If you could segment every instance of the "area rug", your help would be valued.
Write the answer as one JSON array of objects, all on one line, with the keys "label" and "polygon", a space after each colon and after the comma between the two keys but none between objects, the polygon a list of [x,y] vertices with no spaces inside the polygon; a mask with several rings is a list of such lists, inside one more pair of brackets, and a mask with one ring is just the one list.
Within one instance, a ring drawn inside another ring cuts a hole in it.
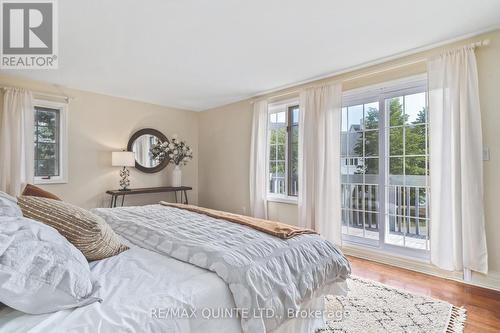
[{"label": "area rug", "polygon": [[356,333],[360,332],[367,333],[377,332],[406,333],[456,333],[463,332],[466,315],[466,310],[455,306],[447,302],[403,291],[378,283],[356,277],[352,277],[348,280],[349,292],[347,296],[326,296],[327,321],[326,327],[317,331],[323,333]]}]

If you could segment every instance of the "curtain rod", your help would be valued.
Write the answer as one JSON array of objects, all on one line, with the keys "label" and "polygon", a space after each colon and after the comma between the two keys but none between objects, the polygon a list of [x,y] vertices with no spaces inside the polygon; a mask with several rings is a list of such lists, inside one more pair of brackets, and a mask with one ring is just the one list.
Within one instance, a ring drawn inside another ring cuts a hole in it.
[{"label": "curtain rod", "polygon": [[[325,81],[328,83],[332,83],[337,81],[342,82],[347,82],[361,78],[370,76],[386,72],[420,63],[428,61],[428,57],[423,57],[389,67],[387,67],[353,76],[342,80],[334,79]],[[327,77],[321,78],[314,79],[308,84],[304,82],[305,86],[290,91],[284,92],[280,94],[270,96],[263,99],[274,99],[290,95],[296,94],[300,92],[304,89],[312,87],[316,85],[314,82],[320,80],[329,78]],[[465,47],[469,47],[474,48],[478,47],[487,46],[491,43],[490,39],[485,39],[480,41],[475,42],[459,47],[458,48]],[[336,76],[341,75],[347,73],[352,70],[347,69],[339,72],[336,74],[331,74],[328,76]],[[256,96],[249,104],[253,104],[257,101],[262,99],[264,97],[260,97]],[[373,66],[369,64],[364,67]],[[449,50],[457,49],[457,48],[453,48]],[[267,93],[272,95],[272,92]],[[264,92],[261,96],[266,94]],[[377,63],[372,65],[378,65]]]},{"label": "curtain rod", "polygon": [[[36,91],[30,90],[32,93],[34,95],[42,97],[46,97],[59,99],[63,99],[68,103],[75,99],[66,95],[59,95],[47,93]],[[24,89],[26,88],[23,88],[11,86],[0,86],[0,89],[5,90],[9,88],[20,89]],[[27,90],[29,90],[30,89],[26,89]]]}]

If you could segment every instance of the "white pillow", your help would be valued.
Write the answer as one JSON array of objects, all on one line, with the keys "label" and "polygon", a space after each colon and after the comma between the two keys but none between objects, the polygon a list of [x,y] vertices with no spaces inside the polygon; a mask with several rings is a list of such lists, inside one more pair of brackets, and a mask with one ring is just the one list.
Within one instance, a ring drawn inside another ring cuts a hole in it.
[{"label": "white pillow", "polygon": [[42,314],[86,305],[101,300],[94,296],[98,288],[91,280],[91,273],[88,263],[83,254],[79,251],[52,227],[23,217],[0,217],[0,302],[20,311],[32,314]]},{"label": "white pillow", "polygon": [[17,204],[17,199],[5,193],[0,191],[0,217],[3,216],[18,217],[22,216],[22,213],[20,208]]}]

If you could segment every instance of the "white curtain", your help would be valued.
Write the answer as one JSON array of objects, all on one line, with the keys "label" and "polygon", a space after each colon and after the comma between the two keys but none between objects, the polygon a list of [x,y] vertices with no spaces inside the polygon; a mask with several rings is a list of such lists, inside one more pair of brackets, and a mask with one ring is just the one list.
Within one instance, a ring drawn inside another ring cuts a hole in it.
[{"label": "white curtain", "polygon": [[266,100],[254,102],[253,118],[251,142],[250,169],[250,175],[249,179],[250,183],[250,214],[255,217],[267,219],[267,199],[266,201],[267,191],[266,183],[267,177],[266,173],[267,171],[266,159],[267,161],[267,135],[268,113],[268,104]]},{"label": "white curtain", "polygon": [[307,89],[300,94],[299,147],[299,224],[304,227],[311,228],[319,232],[322,236],[338,245],[341,243],[340,162],[341,99],[342,91],[341,84],[336,84]]},{"label": "white curtain", "polygon": [[478,87],[477,65],[473,48],[468,47],[451,51],[428,61],[430,132],[431,194],[430,211],[431,223],[430,238],[432,263],[445,270],[472,270],[484,273],[488,271],[483,197],[482,129]]},{"label": "white curtain", "polygon": [[6,88],[4,95],[4,99],[0,135],[0,190],[14,196],[18,196],[20,193],[24,184],[33,182],[34,166],[34,112],[32,102],[32,94],[28,90],[13,88]]}]

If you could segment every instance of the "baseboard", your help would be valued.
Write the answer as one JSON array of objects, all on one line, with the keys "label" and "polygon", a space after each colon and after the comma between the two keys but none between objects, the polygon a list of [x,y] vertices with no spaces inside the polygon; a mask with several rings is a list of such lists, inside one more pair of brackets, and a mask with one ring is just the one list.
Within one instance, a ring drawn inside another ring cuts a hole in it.
[{"label": "baseboard", "polygon": [[471,283],[467,282],[463,282],[465,283],[485,288],[495,290],[500,292],[500,276],[493,274],[484,275],[476,273],[473,272],[472,279]]},{"label": "baseboard", "polygon": [[451,280],[466,284],[485,288],[500,291],[500,277],[491,274],[486,276],[473,273],[472,280],[470,281],[464,281],[462,272],[451,272],[442,270],[438,268],[426,261],[416,259],[397,255],[389,254],[386,252],[375,249],[368,248],[351,244],[341,246],[344,254],[359,258],[373,261],[418,272]]}]

